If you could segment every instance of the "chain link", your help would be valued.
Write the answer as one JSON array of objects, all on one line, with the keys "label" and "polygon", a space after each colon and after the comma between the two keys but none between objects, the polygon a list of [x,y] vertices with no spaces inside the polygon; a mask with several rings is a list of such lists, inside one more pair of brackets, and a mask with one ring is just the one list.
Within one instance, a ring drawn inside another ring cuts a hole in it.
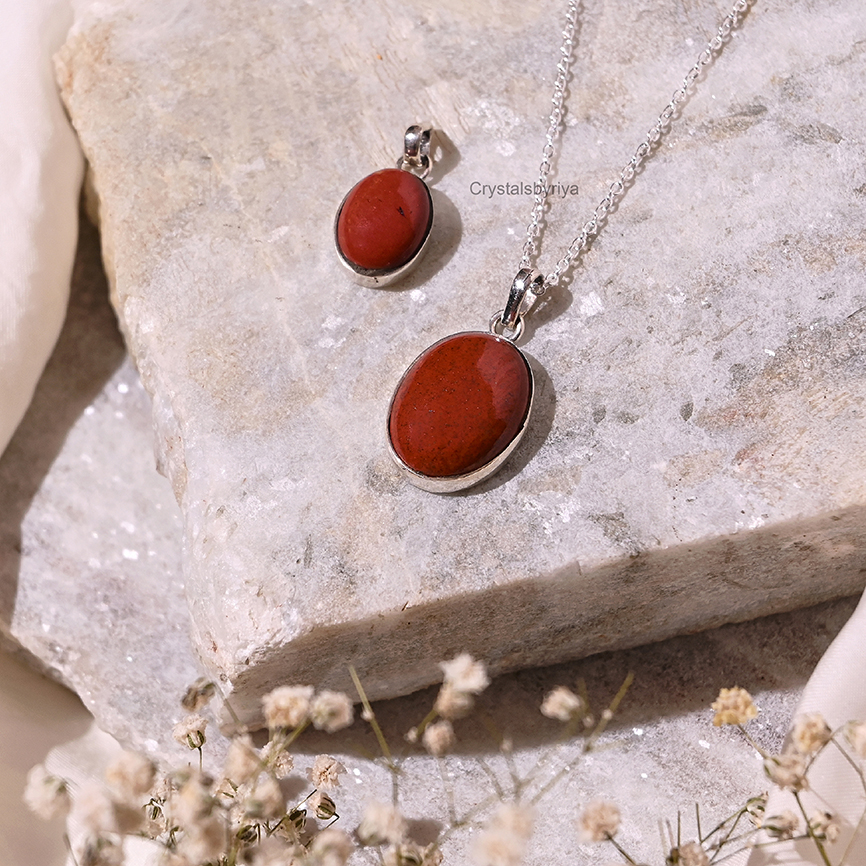
[{"label": "chain link", "polygon": [[[689,89],[704,68],[710,64],[721,51],[753,0],[737,0],[731,11],[722,21],[715,35],[706,45],[674,94],[616,179],[608,188],[607,192],[553,271],[545,277],[543,284],[531,290],[538,295],[558,284],[563,275],[601,229],[607,215],[620,198],[646,158],[670,127],[670,122],[677,108],[686,97]],[[540,192],[536,194],[520,267],[528,268],[537,252],[537,242],[541,230],[548,176],[555,148],[554,144],[560,133],[566,84],[573,49],[578,0],[570,0],[567,13],[557,77],[552,100],[553,104],[539,176]]]}]

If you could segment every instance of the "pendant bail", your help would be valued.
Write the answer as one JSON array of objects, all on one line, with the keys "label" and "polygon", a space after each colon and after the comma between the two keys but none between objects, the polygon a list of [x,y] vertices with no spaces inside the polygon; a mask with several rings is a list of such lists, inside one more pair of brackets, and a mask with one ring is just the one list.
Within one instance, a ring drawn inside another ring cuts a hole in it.
[{"label": "pendant bail", "polygon": [[517,329],[521,320],[527,314],[544,290],[544,275],[535,268],[522,268],[518,272],[513,282],[507,304],[501,315],[501,323],[503,328],[513,332]]},{"label": "pendant bail", "polygon": [[432,129],[426,125],[416,125],[409,126],[404,135],[404,146],[403,153],[397,161],[397,168],[410,172],[422,179],[428,175],[432,164],[430,152]]}]

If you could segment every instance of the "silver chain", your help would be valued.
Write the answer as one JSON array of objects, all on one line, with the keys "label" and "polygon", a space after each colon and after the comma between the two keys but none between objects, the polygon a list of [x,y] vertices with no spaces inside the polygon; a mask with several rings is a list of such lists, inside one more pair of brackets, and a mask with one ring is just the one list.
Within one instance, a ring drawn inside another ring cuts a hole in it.
[{"label": "silver chain", "polygon": [[[677,108],[687,96],[688,90],[706,66],[710,64],[721,51],[753,0],[736,0],[731,12],[723,19],[715,35],[706,45],[674,94],[616,179],[609,187],[606,194],[550,274],[535,283],[530,290],[536,297],[558,283],[568,268],[598,233],[608,213],[621,197],[640,166],[670,126],[670,122]],[[548,178],[555,149],[555,143],[561,132],[564,100],[569,68],[572,58],[577,14],[580,0],[570,0],[567,13],[552,100],[553,108],[551,112],[539,175],[539,190],[536,194],[520,266],[527,270],[537,252],[537,243],[542,228]]]}]

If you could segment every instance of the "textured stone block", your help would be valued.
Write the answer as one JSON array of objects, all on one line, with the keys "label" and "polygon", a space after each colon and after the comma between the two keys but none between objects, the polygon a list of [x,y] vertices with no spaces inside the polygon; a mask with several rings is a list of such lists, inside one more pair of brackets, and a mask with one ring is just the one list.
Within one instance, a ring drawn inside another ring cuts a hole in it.
[{"label": "textured stone block", "polygon": [[[534,418],[523,442],[496,477],[459,496],[433,496],[402,482],[385,451],[385,415],[392,390],[412,358],[438,338],[485,325],[507,299],[532,201],[520,192],[536,178],[564,4],[523,4],[490,17],[486,6],[356,2],[310,6],[126,0],[92,7],[62,50],[58,68],[63,95],[94,171],[113,298],[128,344],[154,403],[158,454],[183,510],[186,584],[197,648],[245,718],[255,718],[259,693],[286,679],[343,687],[352,661],[375,697],[410,691],[437,678],[436,661],[465,648],[504,670],[625,646],[853,592],[864,585],[864,265],[863,190],[866,186],[866,26],[858,0],[822,0],[808,9],[755,4],[742,29],[699,82],[687,105],[575,271],[530,320],[526,343],[538,385]],[[550,271],[717,25],[718,10],[614,0],[583,8],[562,147],[538,265]],[[332,246],[334,211],[360,175],[393,165],[405,127],[427,117],[444,133],[432,185],[436,222],[424,263],[394,291],[363,290],[346,278]]]},{"label": "textured stone block", "polygon": [[108,299],[95,229],[82,221],[69,311],[57,346],[45,370],[27,414],[0,461],[0,644],[11,648],[78,693],[101,727],[132,746],[162,755],[171,754],[170,723],[182,715],[178,698],[199,673],[188,633],[189,618],[182,587],[180,515],[168,484],[154,469],[149,400],[125,352]]}]

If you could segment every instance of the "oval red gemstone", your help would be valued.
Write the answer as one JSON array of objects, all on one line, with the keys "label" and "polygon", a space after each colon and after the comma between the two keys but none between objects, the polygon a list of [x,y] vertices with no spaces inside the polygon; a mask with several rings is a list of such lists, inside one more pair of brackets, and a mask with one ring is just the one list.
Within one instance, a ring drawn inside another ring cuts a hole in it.
[{"label": "oval red gemstone", "polygon": [[429,231],[432,221],[432,202],[428,188],[422,180],[409,172],[394,168],[376,172],[366,177],[353,187],[342,204],[337,220],[337,243],[342,256],[357,268],[374,271],[393,270],[407,263],[418,253]]},{"label": "oval red gemstone", "polygon": [[438,478],[459,476],[474,472],[492,461],[504,452],[523,428],[532,400],[532,377],[527,363],[521,352],[508,341],[482,331],[454,335],[436,343],[422,354],[405,373],[392,400],[389,422],[389,435],[394,452],[407,467],[422,475]]}]

